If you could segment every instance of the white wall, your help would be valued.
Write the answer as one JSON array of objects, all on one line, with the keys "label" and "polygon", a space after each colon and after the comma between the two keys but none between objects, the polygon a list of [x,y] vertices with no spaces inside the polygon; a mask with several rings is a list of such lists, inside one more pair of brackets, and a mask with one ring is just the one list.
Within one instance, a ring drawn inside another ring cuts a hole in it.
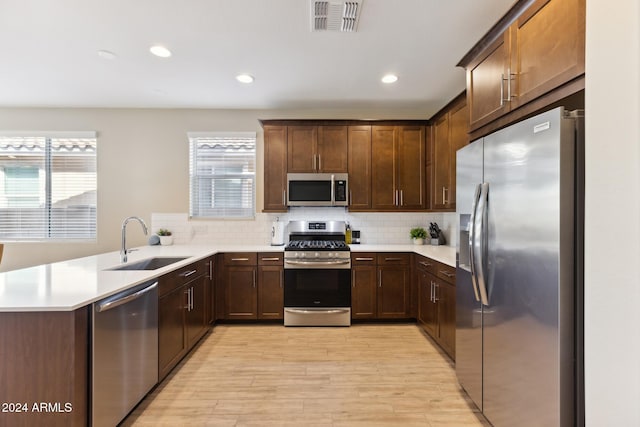
[{"label": "white wall", "polygon": [[[126,216],[137,215],[149,223],[152,212],[188,212],[188,148],[186,133],[190,131],[257,131],[258,135],[257,208],[262,210],[262,137],[259,119],[297,118],[352,119],[368,118],[379,119],[426,119],[424,113],[419,111],[385,110],[227,110],[95,109],[0,108],[0,130],[94,130],[98,132],[98,237],[96,243],[68,243],[52,242],[6,243],[0,271],[4,271],[120,249],[120,225]],[[141,245],[147,242],[138,225],[132,223],[128,228],[128,242],[132,245]],[[254,226],[261,227],[262,222],[255,222]]]},{"label": "white wall", "polygon": [[640,261],[640,13],[637,0],[620,0],[613,2],[587,0],[586,97],[586,137],[585,316],[586,426],[640,426],[640,284],[638,268]]}]

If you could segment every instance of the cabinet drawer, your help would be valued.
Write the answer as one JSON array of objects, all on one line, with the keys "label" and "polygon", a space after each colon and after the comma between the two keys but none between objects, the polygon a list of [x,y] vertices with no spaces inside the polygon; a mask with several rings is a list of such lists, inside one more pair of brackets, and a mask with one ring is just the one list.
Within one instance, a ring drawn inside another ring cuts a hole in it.
[{"label": "cabinet drawer", "polygon": [[351,253],[351,259],[352,265],[376,265],[376,253]]},{"label": "cabinet drawer", "polygon": [[243,252],[241,253],[225,253],[223,257],[225,265],[257,265],[257,253],[251,253]]},{"label": "cabinet drawer", "polygon": [[440,263],[437,262],[429,258],[422,256],[417,255],[416,258],[416,268],[419,270],[428,272],[437,275],[438,267]]},{"label": "cabinet drawer", "polygon": [[178,269],[165,275],[160,277],[159,282],[158,291],[160,296],[164,295],[172,291],[194,279],[200,277],[200,276],[209,274],[209,265],[207,260],[201,260]]},{"label": "cabinet drawer", "polygon": [[437,276],[447,282],[455,285],[456,272],[455,268],[442,263],[438,263],[437,270]]},{"label": "cabinet drawer", "polygon": [[377,265],[409,265],[410,263],[411,254],[407,253],[379,253],[377,256]]},{"label": "cabinet drawer", "polygon": [[283,266],[283,252],[264,252],[257,254],[258,260],[258,265],[270,265]]}]

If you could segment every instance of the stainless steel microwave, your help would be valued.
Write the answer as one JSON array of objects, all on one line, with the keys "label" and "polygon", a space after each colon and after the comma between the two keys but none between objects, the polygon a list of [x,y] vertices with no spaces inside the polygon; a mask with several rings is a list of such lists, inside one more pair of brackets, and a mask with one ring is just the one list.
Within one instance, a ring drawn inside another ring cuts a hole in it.
[{"label": "stainless steel microwave", "polygon": [[348,206],[348,174],[344,173],[331,174],[327,173],[287,173],[287,206]]}]

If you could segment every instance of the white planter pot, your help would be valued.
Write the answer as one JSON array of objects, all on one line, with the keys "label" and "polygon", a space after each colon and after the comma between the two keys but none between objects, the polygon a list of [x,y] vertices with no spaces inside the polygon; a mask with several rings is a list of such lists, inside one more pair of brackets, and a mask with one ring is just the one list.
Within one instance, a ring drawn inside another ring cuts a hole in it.
[{"label": "white planter pot", "polygon": [[416,245],[423,245],[424,243],[424,239],[420,238],[415,238],[411,240],[413,240],[413,244]]},{"label": "white planter pot", "polygon": [[159,236],[160,240],[160,244],[164,246],[172,245],[173,243],[173,236]]}]

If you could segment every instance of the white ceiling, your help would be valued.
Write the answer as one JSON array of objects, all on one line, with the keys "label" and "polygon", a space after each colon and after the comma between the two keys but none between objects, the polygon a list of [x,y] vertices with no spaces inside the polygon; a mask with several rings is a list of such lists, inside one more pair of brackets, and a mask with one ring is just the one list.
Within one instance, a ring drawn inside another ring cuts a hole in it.
[{"label": "white ceiling", "polygon": [[[312,108],[387,108],[418,109],[430,115],[464,89],[464,71],[454,66],[475,43],[513,4],[513,0],[364,0],[357,33],[322,33],[310,31],[310,0],[0,0],[0,107],[122,107],[279,109]],[[174,54],[169,60],[153,57],[147,49],[156,43],[166,45]],[[243,85],[233,78],[242,71],[256,76],[253,85]],[[387,72],[397,73],[399,82],[385,86],[379,79]],[[97,50],[113,51],[118,57],[110,61],[99,57]]]}]

